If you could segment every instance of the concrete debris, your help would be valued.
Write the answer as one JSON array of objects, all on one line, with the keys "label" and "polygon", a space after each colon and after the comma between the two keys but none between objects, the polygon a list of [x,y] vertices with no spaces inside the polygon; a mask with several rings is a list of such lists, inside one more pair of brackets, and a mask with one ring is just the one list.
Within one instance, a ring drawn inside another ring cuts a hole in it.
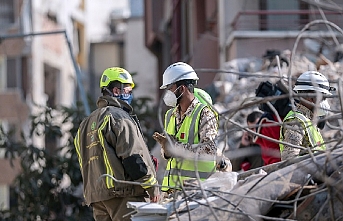
[{"label": "concrete debris", "polygon": [[279,51],[275,50],[269,50],[260,58],[252,58],[236,59],[225,63],[225,71],[218,72],[211,87],[215,89],[220,94],[216,97],[214,107],[220,114],[220,139],[218,139],[218,148],[229,158],[237,149],[243,129],[247,127],[245,121],[247,115],[258,107],[255,97],[255,91],[260,82],[268,80],[273,83],[282,78],[290,91],[293,87],[294,79],[307,70],[317,70],[325,75],[329,80],[331,85],[337,89],[332,98],[328,99],[331,109],[330,113],[326,118],[326,126],[321,132],[326,143],[328,151],[304,156],[288,161],[273,164],[239,173],[231,172],[218,172],[205,181],[192,180],[185,183],[182,191],[167,196],[159,204],[139,203],[128,202],[128,206],[135,209],[132,220],[341,220],[343,216],[343,191],[342,179],[343,161],[342,130],[343,126],[342,117],[343,109],[342,102],[343,45],[336,46],[332,51],[329,51],[320,43],[311,39],[304,41],[305,53],[296,54],[291,59],[290,50]]},{"label": "concrete debris", "polygon": [[[261,174],[250,176],[244,180],[239,181],[230,192],[222,193],[217,193],[219,198],[211,203],[212,211],[208,205],[203,205],[189,212],[193,220],[203,220],[204,216],[208,220],[263,220],[270,216],[288,219],[298,219],[298,215],[306,218],[319,217],[325,217],[330,220],[336,220],[335,218],[342,217],[343,213],[341,209],[343,205],[341,200],[332,201],[331,197],[342,199],[343,196],[341,190],[343,186],[340,179],[342,178],[337,171],[341,171],[343,164],[343,149],[339,149],[331,152],[330,162],[327,161],[327,153],[321,154],[312,159],[310,158],[265,175]],[[335,204],[332,208],[332,214],[329,214],[328,210],[323,208],[332,206],[331,202]],[[181,215],[179,220],[188,220],[187,214]],[[297,211],[297,217],[288,211]],[[335,190],[330,189],[334,184]],[[322,195],[326,191],[326,197]],[[298,207],[301,210],[293,210]],[[313,188],[308,188],[309,184]],[[312,208],[320,208],[316,210]]]}]

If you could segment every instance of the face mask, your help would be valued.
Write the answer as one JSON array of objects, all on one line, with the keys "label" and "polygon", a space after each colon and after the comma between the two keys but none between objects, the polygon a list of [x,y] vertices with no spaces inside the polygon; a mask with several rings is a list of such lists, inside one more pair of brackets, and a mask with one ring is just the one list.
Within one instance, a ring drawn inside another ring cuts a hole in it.
[{"label": "face mask", "polygon": [[329,114],[330,106],[328,102],[326,101],[328,100],[324,100],[320,102],[320,108],[318,108],[318,114],[319,120],[317,124],[317,126],[319,129],[323,129],[325,126],[326,121],[322,119]]},{"label": "face mask", "polygon": [[166,91],[164,96],[163,98],[164,102],[167,106],[174,107],[176,106],[178,100],[182,95],[183,93],[178,97],[177,98],[175,94],[173,93],[178,90],[179,87],[173,92],[169,90]]},{"label": "face mask", "polygon": [[328,100],[324,100],[320,102],[320,108],[318,108],[318,115],[319,117],[328,115],[329,114],[330,106],[328,102],[326,101]]},{"label": "face mask", "polygon": [[131,103],[133,99],[133,94],[131,93],[129,94],[122,94],[118,96],[114,96],[118,98],[119,98],[119,99],[124,101],[129,104],[131,104]]}]

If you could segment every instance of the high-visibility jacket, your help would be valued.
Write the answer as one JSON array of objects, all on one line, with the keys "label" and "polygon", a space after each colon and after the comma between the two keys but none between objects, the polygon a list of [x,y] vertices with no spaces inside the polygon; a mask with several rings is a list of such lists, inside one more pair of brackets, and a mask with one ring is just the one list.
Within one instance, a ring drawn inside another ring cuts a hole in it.
[{"label": "high-visibility jacket", "polygon": [[[313,151],[320,150],[325,150],[326,148],[321,133],[320,133],[318,128],[314,126],[313,125],[310,119],[306,117],[302,114],[298,112],[295,112],[291,110],[286,116],[284,119],[284,122],[291,119],[295,119],[296,118],[301,124],[301,125],[309,139],[309,141],[311,145],[311,149],[313,149]],[[280,131],[280,141],[284,141],[283,132],[283,126],[281,126]],[[284,145],[280,143],[279,145],[280,147],[280,152],[282,152],[284,148]]]},{"label": "high-visibility jacket", "polygon": [[[195,159],[190,159],[170,158],[168,161],[162,185],[162,191],[166,191],[170,188],[164,186],[174,187],[178,187],[182,185],[183,181],[188,179],[197,178],[197,173],[202,181],[207,178],[215,171],[216,160],[215,162],[215,156],[213,156],[213,160],[205,159],[207,160]],[[176,130],[176,118],[172,113],[177,110],[175,108],[167,111],[165,117],[165,129],[168,134],[173,136],[177,138],[177,140],[183,143],[198,144],[199,142],[199,124],[201,112],[205,106],[204,104],[198,103],[195,107],[190,116],[185,116],[185,117],[179,130]]]}]

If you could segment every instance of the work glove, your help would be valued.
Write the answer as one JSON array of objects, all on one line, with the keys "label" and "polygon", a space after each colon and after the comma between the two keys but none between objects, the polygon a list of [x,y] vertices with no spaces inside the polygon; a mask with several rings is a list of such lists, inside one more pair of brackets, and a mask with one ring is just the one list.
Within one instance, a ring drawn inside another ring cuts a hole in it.
[{"label": "work glove", "polygon": [[164,135],[157,132],[155,132],[152,137],[153,137],[153,139],[157,141],[161,146],[161,153],[164,158],[167,159],[173,156],[172,155],[170,152],[170,145],[168,141],[168,139],[171,139],[171,142],[175,142],[175,139],[170,136],[168,138]]},{"label": "work glove", "polygon": [[224,156],[221,156],[221,158],[217,158],[217,163],[216,167],[218,171],[225,172],[232,172],[232,165],[230,160],[228,160],[230,159]]}]

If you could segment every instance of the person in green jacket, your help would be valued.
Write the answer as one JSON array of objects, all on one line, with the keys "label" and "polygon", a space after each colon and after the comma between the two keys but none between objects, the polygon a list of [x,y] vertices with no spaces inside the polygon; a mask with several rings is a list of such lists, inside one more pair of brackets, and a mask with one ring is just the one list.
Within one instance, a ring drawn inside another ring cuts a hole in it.
[{"label": "person in green jacket", "polygon": [[[320,151],[324,151],[326,148],[324,141],[318,127],[318,125],[313,123],[319,121],[313,118],[316,116],[319,117],[321,112],[325,111],[328,112],[330,107],[324,95],[332,95],[331,91],[336,89],[330,86],[328,81],[324,75],[316,71],[307,71],[300,75],[297,80],[293,89],[301,97],[296,99],[295,104],[295,109],[291,110],[286,116],[283,121],[283,124],[280,129],[280,141],[286,142],[286,144],[280,143],[281,160],[286,160],[291,159],[297,156],[305,154],[309,152]],[[306,148],[306,149],[295,148],[287,143],[299,146]],[[316,108],[316,104],[320,104],[320,108]]]},{"label": "person in green jacket", "polygon": [[103,73],[100,80],[100,87],[103,95],[98,98],[97,105],[97,109],[82,121],[77,132],[74,142],[80,166],[81,173],[83,180],[83,191],[86,204],[93,208],[93,215],[95,220],[107,221],[116,220],[131,220],[129,215],[124,217],[123,216],[128,214],[134,210],[127,208],[127,201],[145,202],[147,197],[152,202],[157,202],[159,197],[159,189],[156,174],[155,167],[139,126],[139,123],[130,104],[132,99],[132,90],[135,85],[129,72],[122,68],[118,67],[112,67],[106,69]]}]

